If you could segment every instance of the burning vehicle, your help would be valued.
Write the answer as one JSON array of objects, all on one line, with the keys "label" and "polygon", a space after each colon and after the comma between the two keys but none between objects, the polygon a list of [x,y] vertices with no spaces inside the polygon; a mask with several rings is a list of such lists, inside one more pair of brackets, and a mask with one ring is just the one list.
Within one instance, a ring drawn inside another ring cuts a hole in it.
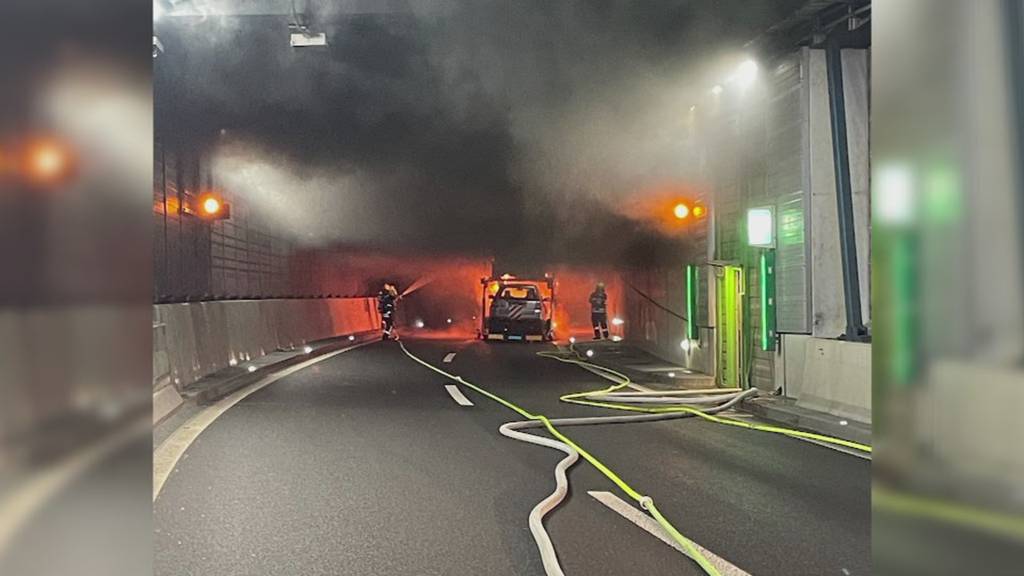
[{"label": "burning vehicle", "polygon": [[549,276],[539,280],[520,279],[507,274],[497,278],[481,278],[483,289],[481,305],[481,324],[478,336],[486,340],[523,341],[549,341],[554,339],[552,318],[554,314],[555,301],[554,296],[554,279]]}]

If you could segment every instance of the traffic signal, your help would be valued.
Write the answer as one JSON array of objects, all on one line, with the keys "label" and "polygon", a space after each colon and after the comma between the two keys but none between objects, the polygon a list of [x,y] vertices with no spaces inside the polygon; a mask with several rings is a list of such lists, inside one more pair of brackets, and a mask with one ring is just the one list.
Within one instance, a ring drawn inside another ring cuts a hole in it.
[{"label": "traffic signal", "polygon": [[66,183],[72,175],[76,164],[75,159],[69,146],[58,139],[46,137],[29,139],[22,149],[19,170],[24,181],[31,185],[42,187],[51,187]]},{"label": "traffic signal", "polygon": [[229,219],[231,215],[230,204],[225,201],[221,195],[213,192],[207,192],[196,197],[190,198],[185,204],[185,212],[195,215],[203,219],[212,221]]},{"label": "traffic signal", "polygon": [[678,202],[673,208],[673,215],[678,220],[686,220],[689,218],[700,219],[706,216],[707,210],[703,205],[686,201],[682,202]]}]

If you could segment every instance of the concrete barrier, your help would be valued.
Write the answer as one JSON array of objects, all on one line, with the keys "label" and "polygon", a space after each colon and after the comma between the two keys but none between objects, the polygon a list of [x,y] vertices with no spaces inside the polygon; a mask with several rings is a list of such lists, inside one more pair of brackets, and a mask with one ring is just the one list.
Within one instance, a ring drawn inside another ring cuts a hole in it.
[{"label": "concrete barrier", "polygon": [[338,298],[334,299],[287,299],[224,301],[154,305],[153,310],[153,381],[154,421],[159,421],[182,403],[180,391],[201,378],[231,365],[255,359],[276,350],[290,350],[315,340],[372,330],[378,327],[380,321],[373,298]]}]

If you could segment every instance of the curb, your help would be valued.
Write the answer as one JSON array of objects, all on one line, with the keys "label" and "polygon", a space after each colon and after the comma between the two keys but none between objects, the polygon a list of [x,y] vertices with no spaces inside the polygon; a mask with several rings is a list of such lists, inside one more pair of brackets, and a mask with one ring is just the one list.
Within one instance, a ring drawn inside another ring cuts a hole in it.
[{"label": "curb", "polygon": [[375,330],[351,334],[357,338],[349,341],[349,335],[345,335],[308,343],[316,348],[309,353],[297,352],[292,356],[273,363],[258,367],[254,372],[242,372],[237,375],[206,386],[201,385],[202,380],[198,381],[199,386],[193,386],[180,392],[184,402],[190,402],[197,405],[209,405],[239,389],[259,380],[269,374],[291,366],[354,344],[360,344],[377,337],[379,333]]}]

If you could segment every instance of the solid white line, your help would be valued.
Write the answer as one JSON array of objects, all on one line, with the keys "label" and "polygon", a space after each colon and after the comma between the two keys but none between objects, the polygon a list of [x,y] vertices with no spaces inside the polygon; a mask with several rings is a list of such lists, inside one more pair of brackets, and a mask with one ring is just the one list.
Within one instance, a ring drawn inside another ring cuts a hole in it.
[{"label": "solid white line", "polygon": [[153,480],[153,501],[157,499],[167,479],[184,453],[199,435],[226,411],[251,394],[291,374],[342,353],[362,347],[377,341],[371,340],[328,353],[303,362],[267,376],[254,383],[242,388],[203,410],[176,430],[154,451],[153,458],[154,475]]},{"label": "solid white line", "polygon": [[449,352],[443,359],[443,363],[451,363],[456,355],[456,353],[454,352]]},{"label": "solid white line", "polygon": [[445,388],[451,397],[461,406],[473,406],[473,403],[467,398],[456,385],[445,385]]},{"label": "solid white line", "polygon": [[[656,520],[609,492],[597,491],[588,491],[589,495],[628,520],[678,551],[688,556],[686,549],[665,532]],[[707,560],[716,567],[722,576],[751,576],[748,573],[696,543],[691,541],[694,545]]]},{"label": "solid white line", "polygon": [[106,457],[125,447],[131,442],[150,437],[152,428],[151,415],[146,416],[131,423],[107,436],[88,447],[77,450],[70,456],[33,474],[21,481],[0,500],[0,558],[4,557],[8,549],[21,527],[73,481],[91,469]]}]

